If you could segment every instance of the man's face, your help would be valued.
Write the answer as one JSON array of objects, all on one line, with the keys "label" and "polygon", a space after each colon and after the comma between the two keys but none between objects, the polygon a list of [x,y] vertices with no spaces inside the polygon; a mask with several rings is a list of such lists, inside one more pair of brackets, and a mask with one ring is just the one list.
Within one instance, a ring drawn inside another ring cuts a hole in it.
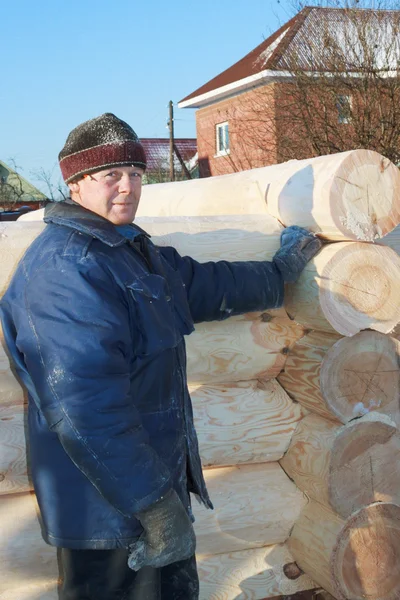
[{"label": "man's face", "polygon": [[103,217],[116,225],[131,224],[136,214],[141,194],[143,169],[132,166],[123,167],[114,167],[102,170],[90,175],[85,175],[77,182],[69,184],[72,199],[89,210]]}]

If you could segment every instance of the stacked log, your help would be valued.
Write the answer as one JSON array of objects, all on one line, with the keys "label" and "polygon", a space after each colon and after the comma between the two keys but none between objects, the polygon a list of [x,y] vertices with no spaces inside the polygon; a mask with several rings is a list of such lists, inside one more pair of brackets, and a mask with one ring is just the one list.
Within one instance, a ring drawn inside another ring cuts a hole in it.
[{"label": "stacked log", "polygon": [[[283,309],[240,316],[219,323],[201,324],[187,341],[188,375],[206,480],[216,508],[213,513],[195,505],[199,568],[202,579],[202,598],[212,598],[214,593],[227,593],[233,599],[245,578],[248,590],[257,589],[260,598],[270,591],[275,595],[316,587],[310,578],[300,572],[296,580],[284,575],[283,567],[293,561],[285,543],[306,502],[305,496],[285,474],[277,461],[284,456],[302,414],[300,405],[292,401],[275,379],[283,367],[289,350],[304,334],[304,328],[290,320]],[[228,218],[224,232],[229,241],[217,254],[217,233],[203,222],[198,228],[204,230],[192,236],[180,231],[177,241],[169,237],[170,222],[156,223],[157,228],[166,228],[166,238],[154,236],[155,242],[164,245],[172,241],[174,246],[192,244],[191,253],[200,261],[205,251],[207,260],[214,258],[239,258],[242,250],[255,260],[262,260],[260,239],[256,257],[251,254],[251,225],[241,227],[236,221],[233,227]],[[49,551],[40,537],[26,463],[19,467],[18,487],[9,483],[16,478],[14,463],[9,461],[3,488],[0,481],[0,494],[4,494],[4,519],[11,510],[29,513],[24,532],[30,541],[32,556],[21,561],[21,570],[31,570],[38,557],[47,563]],[[1,272],[0,291],[5,289],[17,262],[24,252],[24,229],[31,240],[43,230],[43,223],[12,223],[3,228],[1,239],[10,265]],[[279,244],[280,225],[266,216],[258,236],[270,242],[272,256]],[[9,424],[8,438],[0,438],[0,445],[6,445],[11,435],[19,457],[25,457],[24,427]],[[7,581],[7,596],[12,594],[13,587],[22,595],[25,589],[18,578],[10,575]],[[0,536],[0,558],[9,566],[10,552],[14,556],[19,552],[3,544]],[[14,417],[23,415],[23,396],[21,390],[18,401],[13,402],[10,409]],[[54,553],[52,580],[54,589],[57,572]],[[247,563],[239,571],[235,566],[245,558]],[[222,586],[221,577],[228,577],[227,586]],[[272,222],[277,236],[270,235]],[[48,573],[43,580],[50,585]],[[12,537],[17,545],[18,534]]]},{"label": "stacked log", "polygon": [[[395,598],[400,594],[399,559],[399,414],[399,343],[388,335],[400,320],[398,293],[400,278],[400,258],[391,248],[369,243],[391,231],[400,222],[400,176],[398,170],[380,155],[362,150],[300,161],[207,180],[145,186],[138,224],[151,233],[156,244],[170,245],[200,261],[215,260],[269,260],[279,247],[282,225],[298,224],[318,232],[327,242],[294,285],[288,286],[285,309],[249,314],[216,323],[200,324],[188,339],[188,377],[206,480],[215,506],[214,513],[194,506],[202,600],[262,599],[321,586],[338,598]],[[21,476],[21,465],[16,458],[9,460],[8,471],[16,470],[3,488],[0,506],[5,518],[10,514],[10,501],[30,507],[29,536],[32,558],[21,554],[22,574],[42,561],[47,564],[48,550],[38,535],[28,477]],[[26,246],[43,228],[43,223],[7,223],[0,235],[7,263],[0,285],[0,295]],[[7,593],[0,588],[0,600],[30,597],[24,580],[9,577]],[[13,538],[16,549],[8,550],[0,534],[0,561],[8,565],[19,554],[17,534]],[[44,568],[40,583],[43,596],[56,585],[55,561],[50,575]],[[10,425],[14,445],[23,455],[24,441],[20,425]],[[11,400],[6,417],[19,415],[18,401]],[[7,435],[0,430],[0,452]],[[384,567],[381,574],[375,566],[380,561]]]}]

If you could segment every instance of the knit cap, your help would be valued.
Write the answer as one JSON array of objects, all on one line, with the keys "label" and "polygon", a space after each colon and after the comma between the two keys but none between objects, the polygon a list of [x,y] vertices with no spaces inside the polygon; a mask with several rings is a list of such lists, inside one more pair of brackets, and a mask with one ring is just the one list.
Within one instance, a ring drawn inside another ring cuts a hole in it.
[{"label": "knit cap", "polygon": [[113,113],[106,113],[100,116],[82,123],[71,131],[62,150],[59,154],[61,172],[66,183],[73,181],[83,175],[95,172],[109,167],[122,166],[135,166],[146,169],[146,158],[144,150],[135,131],[124,121],[118,118]]}]

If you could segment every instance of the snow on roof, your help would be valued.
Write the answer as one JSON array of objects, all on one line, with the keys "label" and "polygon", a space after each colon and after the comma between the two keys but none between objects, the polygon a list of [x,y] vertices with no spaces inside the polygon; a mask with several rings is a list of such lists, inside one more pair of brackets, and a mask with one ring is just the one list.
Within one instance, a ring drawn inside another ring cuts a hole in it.
[{"label": "snow on roof", "polygon": [[[386,52],[376,53],[377,67],[390,63],[393,70],[398,70],[400,63],[400,37],[399,33],[400,11],[387,10],[324,8],[322,7],[306,7],[243,58],[227,69],[178,102],[180,107],[197,107],[248,88],[267,77],[289,74],[294,56],[296,60],[296,67],[306,71],[331,70],[332,61],[329,48],[335,44],[345,45],[349,60],[354,62],[354,72],[359,68],[364,58],[360,36],[366,34],[369,47],[386,48]],[[357,31],[359,22],[364,22],[367,26]],[[389,44],[384,44],[384,39],[393,41]]]}]

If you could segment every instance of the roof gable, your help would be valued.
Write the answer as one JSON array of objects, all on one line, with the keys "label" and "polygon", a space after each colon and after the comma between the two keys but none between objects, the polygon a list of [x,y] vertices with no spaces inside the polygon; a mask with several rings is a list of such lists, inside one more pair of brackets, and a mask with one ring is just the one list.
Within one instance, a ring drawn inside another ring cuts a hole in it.
[{"label": "roof gable", "polygon": [[265,83],[265,78],[284,74],[289,75],[295,56],[296,67],[305,70],[332,70],[334,66],[327,42],[331,39],[333,44],[348,46],[348,58],[354,62],[354,71],[362,65],[363,58],[362,43],[356,38],[361,35],[354,24],[355,20],[373,24],[368,33],[370,44],[377,45],[382,44],[382,35],[391,35],[395,41],[391,50],[391,60],[393,69],[397,69],[400,63],[400,37],[398,29],[400,22],[400,11],[389,11],[366,9],[347,9],[312,7],[305,7],[304,9],[239,61],[178,102],[181,108],[200,106],[254,86],[258,82]]},{"label": "roof gable", "polygon": [[40,202],[47,199],[45,195],[41,192],[21,175],[2,161],[0,159],[0,186],[3,185],[10,186],[16,190],[16,197],[18,197],[18,201],[29,203],[30,202]]}]

